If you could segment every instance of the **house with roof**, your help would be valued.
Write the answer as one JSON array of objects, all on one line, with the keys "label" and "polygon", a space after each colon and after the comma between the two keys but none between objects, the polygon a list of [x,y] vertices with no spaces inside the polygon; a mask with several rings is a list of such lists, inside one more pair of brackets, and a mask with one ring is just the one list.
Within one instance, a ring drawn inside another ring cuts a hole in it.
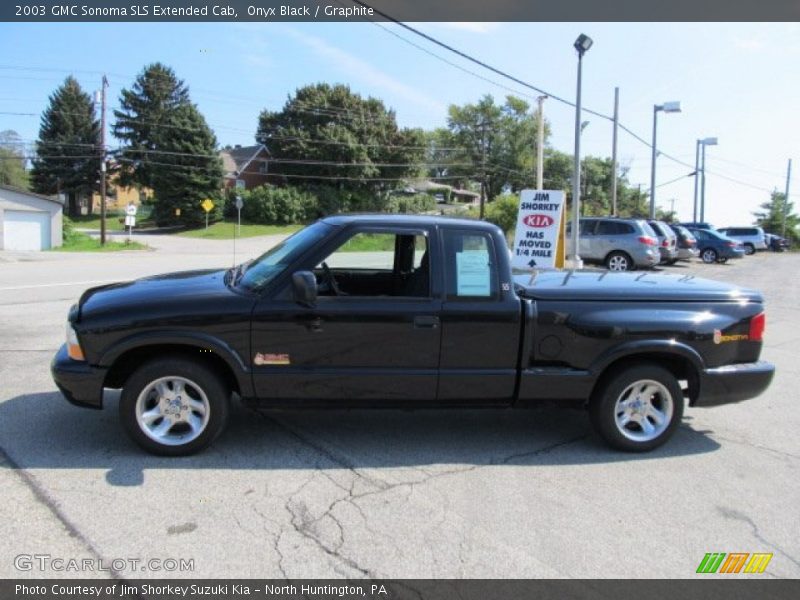
[{"label": "house with roof", "polygon": [[219,153],[223,164],[224,178],[224,185],[226,189],[236,187],[251,189],[268,183],[268,163],[271,156],[267,148],[262,144],[250,146],[237,145],[231,148],[226,148]]},{"label": "house with roof", "polygon": [[0,185],[0,250],[19,251],[39,251],[62,246],[63,204],[58,198],[34,193],[10,186]]}]

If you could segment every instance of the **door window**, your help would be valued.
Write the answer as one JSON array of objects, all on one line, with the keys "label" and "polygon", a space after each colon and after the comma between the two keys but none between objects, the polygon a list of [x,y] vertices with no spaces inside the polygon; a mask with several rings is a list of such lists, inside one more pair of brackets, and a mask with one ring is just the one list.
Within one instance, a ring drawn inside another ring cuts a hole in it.
[{"label": "door window", "polygon": [[420,233],[412,233],[361,231],[355,233],[316,266],[314,271],[318,281],[320,296],[401,297],[430,297],[430,273],[428,257],[428,237]]}]

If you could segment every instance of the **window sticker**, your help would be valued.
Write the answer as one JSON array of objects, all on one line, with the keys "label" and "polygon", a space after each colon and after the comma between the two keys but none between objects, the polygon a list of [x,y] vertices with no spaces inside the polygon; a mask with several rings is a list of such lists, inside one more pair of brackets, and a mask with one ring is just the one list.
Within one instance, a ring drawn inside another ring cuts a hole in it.
[{"label": "window sticker", "polygon": [[456,253],[457,296],[489,297],[491,293],[489,259],[488,252],[471,250]]}]

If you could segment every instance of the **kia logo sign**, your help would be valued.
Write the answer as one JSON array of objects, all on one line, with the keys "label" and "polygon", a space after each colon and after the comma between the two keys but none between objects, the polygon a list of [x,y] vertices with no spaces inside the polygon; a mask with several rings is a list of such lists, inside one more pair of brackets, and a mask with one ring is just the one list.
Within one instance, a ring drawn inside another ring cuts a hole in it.
[{"label": "kia logo sign", "polygon": [[536,228],[543,228],[548,227],[554,224],[554,220],[551,216],[542,214],[531,214],[523,217],[523,223],[529,227]]}]

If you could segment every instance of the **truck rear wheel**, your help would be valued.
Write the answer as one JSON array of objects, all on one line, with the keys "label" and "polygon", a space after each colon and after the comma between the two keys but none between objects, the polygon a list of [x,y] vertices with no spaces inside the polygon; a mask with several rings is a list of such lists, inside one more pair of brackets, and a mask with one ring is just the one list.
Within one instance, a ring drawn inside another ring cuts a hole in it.
[{"label": "truck rear wheel", "polygon": [[667,370],[654,364],[641,364],[618,371],[605,380],[595,392],[590,403],[590,419],[596,431],[612,448],[632,452],[642,452],[654,449],[662,445],[671,437],[681,421],[684,405],[683,393],[674,375]]},{"label": "truck rear wheel", "polygon": [[119,406],[121,420],[128,434],[137,444],[150,453],[167,456],[183,456],[195,453],[208,446],[223,430],[228,420],[230,392],[219,377],[215,373],[196,361],[180,357],[166,357],[152,360],[135,371],[124,384]]}]

